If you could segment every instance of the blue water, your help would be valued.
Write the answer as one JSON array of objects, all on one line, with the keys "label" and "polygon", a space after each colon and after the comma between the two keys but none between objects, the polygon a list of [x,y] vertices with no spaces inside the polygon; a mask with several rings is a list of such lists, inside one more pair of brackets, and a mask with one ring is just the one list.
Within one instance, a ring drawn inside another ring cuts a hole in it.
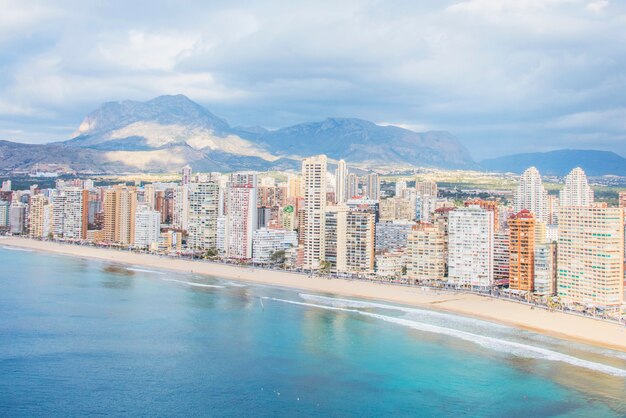
[{"label": "blue water", "polygon": [[626,416],[626,354],[574,344],[469,318],[383,304],[373,304],[270,287],[247,285],[221,279],[148,270],[89,260],[0,248],[0,416],[278,416],[497,416],[520,417],[543,416]]}]

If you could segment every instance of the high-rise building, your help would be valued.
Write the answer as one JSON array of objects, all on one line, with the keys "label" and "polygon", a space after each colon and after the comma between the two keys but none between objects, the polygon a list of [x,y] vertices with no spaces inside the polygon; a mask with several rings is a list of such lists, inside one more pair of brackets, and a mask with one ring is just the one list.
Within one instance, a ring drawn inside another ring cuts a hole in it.
[{"label": "high-rise building", "polygon": [[28,205],[21,202],[15,201],[10,204],[9,210],[9,229],[12,234],[21,234],[25,233],[28,226]]},{"label": "high-rise building", "polygon": [[536,219],[547,224],[548,220],[547,193],[543,186],[541,177],[538,171],[535,167],[530,167],[521,176],[514,198],[514,209],[517,214],[525,209],[530,211],[534,215]]},{"label": "high-rise building", "polygon": [[494,200],[473,199],[464,202],[464,206],[476,205],[486,210],[488,210],[494,213],[494,233],[498,232],[500,228],[499,219],[499,212],[498,208],[499,206],[498,202]]},{"label": "high-rise building", "polygon": [[418,194],[423,196],[426,195],[436,197],[438,196],[438,187],[436,182],[428,181],[416,181],[415,189]]},{"label": "high-rise building", "polygon": [[11,202],[7,201],[0,200],[0,228],[4,229],[9,227],[9,219],[10,203]]},{"label": "high-rise building", "polygon": [[367,198],[371,200],[380,200],[380,181],[379,177],[377,173],[369,173],[367,177]]},{"label": "high-rise building", "polygon": [[348,183],[348,178],[346,164],[344,160],[339,160],[335,174],[335,182],[336,180],[335,189],[335,203],[339,204],[345,202],[348,198],[348,192],[347,187]]},{"label": "high-rise building", "polygon": [[189,185],[191,182],[192,173],[192,169],[188,164],[181,169],[181,185],[184,186]]},{"label": "high-rise building", "polygon": [[407,240],[409,234],[415,225],[415,223],[411,221],[381,221],[376,224],[376,251],[404,249],[407,245]]},{"label": "high-rise building", "polygon": [[471,206],[454,210],[449,213],[448,227],[449,231],[448,254],[448,276],[450,282],[460,285],[465,285],[484,289],[493,286],[493,212],[485,210],[477,206]]},{"label": "high-rise building", "polygon": [[397,197],[401,197],[403,193],[403,192],[407,187],[407,182],[398,180],[395,185],[395,196]]},{"label": "high-rise building", "polygon": [[326,186],[327,158],[324,154],[318,156],[310,157],[303,160],[302,167],[303,189],[305,202],[304,207],[305,214],[304,225],[304,269],[318,269],[323,258],[324,254],[324,227],[326,203]]},{"label": "high-rise building", "polygon": [[143,204],[147,206],[148,209],[153,210],[155,209],[156,205],[156,193],[157,193],[154,185],[152,184],[146,184],[143,188]]},{"label": "high-rise building", "polygon": [[158,242],[160,237],[161,213],[155,210],[152,210],[147,206],[142,205],[137,208],[135,216],[134,245],[140,247],[148,247]]},{"label": "high-rise building", "polygon": [[501,285],[508,284],[509,280],[510,264],[510,255],[509,232],[508,230],[505,230],[494,233],[494,275],[494,282]]},{"label": "high-rise building", "polygon": [[330,271],[335,272],[339,271],[346,272],[346,214],[348,210],[347,206],[342,205],[328,207],[325,212],[324,251],[324,261],[329,264]]},{"label": "high-rise building", "polygon": [[555,195],[547,195],[547,217],[546,221],[548,225],[554,225],[558,224],[558,210],[560,205],[559,198]]},{"label": "high-rise building", "polygon": [[409,221],[414,219],[414,209],[409,198],[405,198],[400,196],[380,200],[380,220],[400,220]]},{"label": "high-rise building", "polygon": [[407,269],[407,277],[416,282],[439,280],[443,280],[445,273],[445,242],[444,231],[435,225],[421,223],[414,227],[408,235],[406,251]]},{"label": "high-rise building", "polygon": [[189,201],[189,185],[181,185],[176,187],[175,186],[173,197],[173,227],[185,231],[188,229]]},{"label": "high-rise building", "polygon": [[300,175],[291,175],[288,177],[287,188],[287,197],[296,199],[302,197],[302,183]]},{"label": "high-rise building", "polygon": [[4,181],[3,181],[1,186],[0,191],[6,192],[10,192],[12,188],[12,184],[11,180],[6,180]]},{"label": "high-rise building", "polygon": [[135,231],[135,215],[137,203],[137,193],[135,189],[127,187],[123,185],[119,185],[105,190],[103,201],[104,215],[104,238],[105,242],[109,242],[118,243],[124,245],[130,245],[134,243]]},{"label": "high-rise building", "polygon": [[509,255],[510,259],[509,282],[509,289],[531,293],[534,289],[535,239],[536,220],[529,210],[523,210],[518,213],[509,219]]},{"label": "high-rise building", "polygon": [[335,272],[356,274],[361,273],[374,273],[375,253],[375,232],[374,215],[367,211],[350,210],[344,205],[329,207],[325,213],[325,231],[324,236],[325,246],[324,261],[329,264],[331,271]]},{"label": "high-rise building", "polygon": [[375,215],[368,211],[357,211],[349,210],[346,214],[346,271],[349,273],[373,273],[375,264]]},{"label": "high-rise building", "polygon": [[357,175],[353,173],[349,173],[348,176],[348,183],[347,190],[348,194],[347,198],[350,199],[356,198],[360,195],[359,184],[359,179]]},{"label": "high-rise building", "polygon": [[556,291],[556,274],[557,270],[556,259],[556,243],[552,242],[539,244],[535,245],[534,274],[534,293],[541,296],[553,296]]},{"label": "high-rise building", "polygon": [[51,214],[49,200],[44,194],[38,194],[30,197],[29,210],[29,236],[35,238],[44,238],[48,236],[50,229]]},{"label": "high-rise building", "polygon": [[227,189],[227,224],[228,238],[226,248],[226,256],[230,258],[247,260],[252,258],[252,254],[253,232],[258,226],[257,218],[258,214],[257,207],[257,176],[253,173],[242,173],[231,173]]},{"label": "high-rise building", "polygon": [[572,206],[588,207],[594,203],[594,193],[588,183],[587,178],[584,172],[580,167],[576,167],[566,176],[564,188],[560,192],[560,205],[565,207]]},{"label": "high-rise building", "polygon": [[80,187],[73,187],[65,187],[61,190],[57,191],[53,198],[52,219],[52,231],[55,237],[59,237],[78,240],[87,238],[89,199],[89,191]]},{"label": "high-rise building", "polygon": [[217,183],[213,182],[202,182],[189,184],[189,204],[188,227],[188,235],[187,244],[189,248],[202,250],[217,249],[217,220],[219,212],[219,187]]},{"label": "high-rise building", "polygon": [[565,303],[575,303],[610,308],[619,308],[623,302],[624,258],[624,208],[609,208],[604,205],[595,205],[590,207],[561,206],[559,213],[558,245],[557,254],[557,293]]},{"label": "high-rise building", "polygon": [[620,191],[619,194],[619,207],[623,208],[626,207],[626,191]]}]

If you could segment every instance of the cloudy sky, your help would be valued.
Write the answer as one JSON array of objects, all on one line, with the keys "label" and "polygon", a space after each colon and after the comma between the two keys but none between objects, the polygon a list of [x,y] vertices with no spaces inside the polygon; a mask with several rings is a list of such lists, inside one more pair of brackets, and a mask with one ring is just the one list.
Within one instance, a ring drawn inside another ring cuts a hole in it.
[{"label": "cloudy sky", "polygon": [[185,94],[235,125],[259,125],[272,128],[333,116],[362,118],[385,124],[393,124],[417,130],[447,130],[459,137],[477,160],[517,152],[571,148],[612,150],[626,156],[626,2],[614,0],[529,0],[313,1],[128,1],[110,0],[105,2],[0,0],[0,139],[33,142],[67,139],[84,116],[103,102],[127,99],[146,100],[162,94]]}]

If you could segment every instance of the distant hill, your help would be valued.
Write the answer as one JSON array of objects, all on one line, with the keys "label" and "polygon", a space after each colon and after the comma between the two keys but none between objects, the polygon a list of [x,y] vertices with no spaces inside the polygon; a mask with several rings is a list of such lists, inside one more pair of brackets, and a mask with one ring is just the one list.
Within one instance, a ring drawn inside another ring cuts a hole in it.
[{"label": "distant hill", "polygon": [[626,176],[626,159],[613,152],[593,150],[575,150],[566,149],[540,153],[533,153],[517,154],[491,159],[483,160],[480,164],[483,169],[490,171],[521,173],[530,166],[535,166],[544,175],[552,175],[563,176],[568,174],[573,168],[578,166],[582,168],[588,176],[596,176],[611,175]]},{"label": "distant hill", "polygon": [[365,120],[330,118],[320,122],[306,123],[272,131],[259,127],[232,127],[223,119],[183,95],[157,97],[146,102],[126,101],[105,103],[86,116],[70,140],[42,145],[28,145],[4,141],[0,146],[0,170],[15,169],[27,170],[36,163],[63,164],[79,171],[104,172],[147,171],[173,171],[188,163],[196,170],[217,170],[224,171],[241,170],[298,169],[302,157],[324,153],[332,159],[343,158],[354,164],[420,166],[446,168],[473,168],[477,166],[464,146],[452,135],[443,131],[419,133],[393,126],[381,126]]},{"label": "distant hill", "polygon": [[258,140],[270,151],[278,155],[299,155],[303,156],[323,153],[337,159],[343,158],[350,162],[367,162],[382,164],[400,164],[414,166],[430,166],[445,168],[472,168],[476,166],[467,149],[450,133],[443,131],[435,131],[419,133],[394,126],[381,126],[365,120],[350,118],[329,118],[324,121],[300,124],[259,135]]}]

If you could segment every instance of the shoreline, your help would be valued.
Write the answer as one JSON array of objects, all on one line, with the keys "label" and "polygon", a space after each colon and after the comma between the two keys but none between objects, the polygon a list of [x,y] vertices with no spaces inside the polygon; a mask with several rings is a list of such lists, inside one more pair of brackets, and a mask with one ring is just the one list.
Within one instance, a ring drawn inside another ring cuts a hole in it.
[{"label": "shoreline", "polygon": [[197,274],[241,281],[335,295],[387,302],[468,316],[547,335],[553,337],[626,352],[626,326],[558,312],[551,312],[515,302],[467,293],[438,292],[417,287],[400,286],[383,283],[343,279],[314,277],[293,272],[251,268],[251,267],[181,259],[92,247],[33,240],[26,238],[0,237],[0,245],[76,257],[87,258],[155,269]]}]

